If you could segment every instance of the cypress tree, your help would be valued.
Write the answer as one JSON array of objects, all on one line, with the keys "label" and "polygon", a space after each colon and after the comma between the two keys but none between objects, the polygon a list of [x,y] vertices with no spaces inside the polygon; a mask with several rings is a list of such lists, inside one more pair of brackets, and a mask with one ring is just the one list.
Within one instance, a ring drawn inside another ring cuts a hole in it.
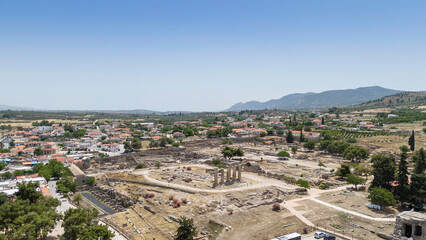
[{"label": "cypress tree", "polygon": [[426,169],[426,164],[425,159],[424,150],[422,147],[419,151],[419,156],[416,162],[415,163],[414,173],[417,174],[423,174]]},{"label": "cypress tree", "polygon": [[396,192],[399,197],[400,200],[404,200],[407,192],[408,178],[408,170],[407,163],[406,159],[408,158],[407,150],[408,152],[408,147],[404,146],[401,146],[400,149],[401,150],[400,159],[398,167],[397,176],[398,185],[396,189]]},{"label": "cypress tree", "polygon": [[289,130],[286,137],[286,142],[289,143],[293,143],[294,142],[294,138],[291,131]]},{"label": "cypress tree", "polygon": [[322,117],[321,122],[322,125],[324,125],[324,117]]},{"label": "cypress tree", "polygon": [[410,146],[410,150],[413,151],[415,150],[415,143],[414,130],[412,130],[412,134],[409,139],[408,142],[408,143]]},{"label": "cypress tree", "polygon": [[301,128],[300,133],[300,142],[303,142],[303,128]]}]

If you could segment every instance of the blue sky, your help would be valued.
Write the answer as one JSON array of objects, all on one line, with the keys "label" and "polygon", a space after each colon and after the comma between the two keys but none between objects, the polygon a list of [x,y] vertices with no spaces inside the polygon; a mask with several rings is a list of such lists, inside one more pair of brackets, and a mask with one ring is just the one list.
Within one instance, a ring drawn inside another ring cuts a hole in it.
[{"label": "blue sky", "polygon": [[137,109],[209,111],[226,109],[234,103],[255,100],[264,101],[297,92],[320,92],[325,90],[354,88],[374,85],[403,90],[426,90],[426,1],[359,0],[309,1],[249,1],[198,1],[124,1],[95,0],[85,1],[14,1],[0,0],[0,104],[31,107],[43,109]]}]

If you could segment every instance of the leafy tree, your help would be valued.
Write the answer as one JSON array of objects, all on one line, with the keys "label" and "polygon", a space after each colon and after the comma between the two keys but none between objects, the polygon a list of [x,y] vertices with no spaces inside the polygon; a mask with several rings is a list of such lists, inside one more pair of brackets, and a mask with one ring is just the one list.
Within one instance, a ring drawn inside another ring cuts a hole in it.
[{"label": "leafy tree", "polygon": [[294,137],[291,131],[289,130],[287,133],[286,138],[286,142],[289,143],[293,143],[294,141]]},{"label": "leafy tree", "polygon": [[411,175],[411,179],[410,190],[412,196],[415,196],[421,199],[422,199],[426,198],[426,174],[415,174],[415,173]]},{"label": "leafy tree", "polygon": [[160,139],[159,146],[163,148],[166,147],[167,142],[165,137],[164,137]]},{"label": "leafy tree", "polygon": [[36,148],[33,153],[35,154],[33,155],[39,156],[43,155],[43,150],[39,148]]},{"label": "leafy tree", "polygon": [[357,169],[357,173],[361,175],[364,174],[366,175],[366,179],[369,174],[371,174],[372,169],[371,165],[367,162],[362,162],[358,164]]},{"label": "leafy tree", "polygon": [[222,144],[227,145],[232,145],[233,143],[232,139],[228,138],[222,140]]},{"label": "leafy tree", "polygon": [[395,161],[392,156],[388,156],[384,154],[375,154],[371,159],[371,160],[373,164],[373,174],[374,178],[372,182],[372,186],[375,187],[379,187],[387,189],[391,189],[391,187],[390,183],[394,181],[395,179],[395,172],[396,170]]},{"label": "leafy tree", "polygon": [[341,164],[341,167],[337,169],[336,174],[336,175],[341,177],[345,177],[349,174],[351,173],[350,170],[350,166],[347,164]]},{"label": "leafy tree", "polygon": [[244,156],[244,152],[243,150],[239,148],[235,149],[231,147],[227,146],[222,150],[222,153],[224,157],[225,158],[226,158],[230,159],[235,156]]},{"label": "leafy tree", "polygon": [[9,197],[4,193],[1,192],[0,195],[0,206],[9,201]]},{"label": "leafy tree", "polygon": [[303,144],[304,148],[305,148],[309,150],[311,150],[315,149],[315,142],[311,140]]},{"label": "leafy tree", "polygon": [[139,139],[135,138],[133,138],[131,144],[133,149],[138,149],[142,148],[142,145]]},{"label": "leafy tree", "polygon": [[327,150],[328,146],[333,142],[330,140],[321,140],[319,144],[319,149],[322,150]]},{"label": "leafy tree", "polygon": [[56,223],[60,218],[60,214],[56,213],[55,208],[60,205],[59,200],[52,198],[45,198],[41,197],[36,202],[32,202],[28,199],[24,200],[20,198],[12,202],[7,202],[1,205],[0,206],[0,239],[24,239],[33,240],[47,237],[48,233],[52,231]]},{"label": "leafy tree", "polygon": [[363,159],[367,159],[369,155],[369,151],[365,148],[364,148],[357,146],[350,146],[346,148],[343,153],[343,157],[348,160],[354,161],[355,160],[360,161]]},{"label": "leafy tree", "polygon": [[174,237],[175,240],[192,240],[196,237],[198,233],[197,234],[196,228],[194,223],[194,219],[189,219],[185,217],[181,217],[179,220],[179,227],[178,227],[176,235]]},{"label": "leafy tree", "polygon": [[76,190],[77,184],[74,182],[72,177],[70,176],[64,176],[66,177],[62,177],[58,182],[57,180],[57,187],[63,194],[67,194],[69,192],[75,192]]},{"label": "leafy tree", "polygon": [[86,179],[86,183],[89,185],[93,186],[95,182],[96,181],[94,177],[89,177]]},{"label": "leafy tree", "polygon": [[1,162],[0,160],[0,171],[6,168],[6,163],[5,162]]},{"label": "leafy tree", "polygon": [[27,182],[21,182],[23,183],[18,183],[17,185],[19,189],[17,193],[16,194],[17,198],[23,200],[28,200],[32,203],[33,203],[37,202],[41,197],[42,199],[42,194],[36,190],[39,186],[40,185],[36,182],[31,182],[25,183]]},{"label": "leafy tree", "polygon": [[281,151],[277,153],[277,156],[280,157],[290,157],[290,154],[286,151]]},{"label": "leafy tree", "polygon": [[353,184],[355,187],[355,189],[357,189],[357,185],[362,184],[366,182],[366,180],[360,177],[353,174],[349,174],[345,177],[347,177],[347,181],[349,184]]},{"label": "leafy tree", "polygon": [[333,142],[327,146],[327,151],[332,154],[343,154],[346,149],[347,148],[351,145],[350,144],[346,142],[342,141],[336,141],[338,142]]},{"label": "leafy tree", "polygon": [[124,141],[124,149],[127,150],[131,150],[132,148],[132,146],[130,142],[128,141]]},{"label": "leafy tree", "polygon": [[4,179],[11,179],[13,176],[14,175],[10,172],[6,172],[4,173],[0,176]]},{"label": "leafy tree", "polygon": [[297,146],[293,146],[292,148],[291,146],[291,150],[293,154],[297,154],[296,153],[298,149],[298,147]]},{"label": "leafy tree", "polygon": [[174,140],[171,138],[166,138],[166,142],[169,144],[173,144]]},{"label": "leafy tree", "polygon": [[414,130],[412,130],[412,133],[410,137],[409,138],[408,143],[410,147],[410,150],[413,151],[415,150],[415,141]]},{"label": "leafy tree", "polygon": [[75,194],[73,197],[73,202],[77,203],[78,207],[80,203],[83,199],[81,194]]},{"label": "leafy tree", "polygon": [[426,161],[425,157],[424,150],[422,147],[418,152],[418,156],[416,162],[415,160],[415,164],[414,173],[417,174],[423,174],[425,172],[426,168]]},{"label": "leafy tree", "polygon": [[97,239],[108,240],[115,236],[111,231],[108,230],[106,226],[102,226],[98,224],[97,217],[99,212],[94,208],[79,208],[73,209],[71,208],[65,212],[64,219],[62,225],[65,231],[63,237],[68,240],[85,239]]},{"label": "leafy tree", "polygon": [[380,207],[394,206],[396,205],[396,201],[390,191],[386,189],[377,187],[373,187],[370,192],[370,193],[368,197],[373,204],[376,204],[382,206]]}]

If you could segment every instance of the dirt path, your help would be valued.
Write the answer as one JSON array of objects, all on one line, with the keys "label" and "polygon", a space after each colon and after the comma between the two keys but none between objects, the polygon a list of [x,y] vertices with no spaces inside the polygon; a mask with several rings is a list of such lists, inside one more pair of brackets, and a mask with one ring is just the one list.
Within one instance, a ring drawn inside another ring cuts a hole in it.
[{"label": "dirt path", "polygon": [[[149,174],[153,169],[146,169],[148,170],[137,171],[132,174],[143,175],[148,182],[154,183],[161,186],[183,190],[193,192],[219,193],[224,193],[238,191],[243,191],[274,186],[272,187],[277,187],[289,190],[299,188],[298,186],[290,185],[278,180],[265,178],[254,174],[245,172],[243,173],[244,177],[254,181],[261,182],[256,184],[243,186],[227,189],[204,189],[182,185],[180,184],[170,183],[155,179],[149,176]],[[185,167],[199,167],[208,169],[213,167],[211,167],[200,165],[185,165]],[[162,169],[172,169],[176,167],[168,167]]]}]

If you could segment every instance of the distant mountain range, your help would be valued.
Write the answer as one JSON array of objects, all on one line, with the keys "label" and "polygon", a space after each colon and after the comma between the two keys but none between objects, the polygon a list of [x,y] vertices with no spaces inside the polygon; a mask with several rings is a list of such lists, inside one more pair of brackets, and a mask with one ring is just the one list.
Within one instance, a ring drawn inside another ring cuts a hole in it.
[{"label": "distant mountain range", "polygon": [[34,110],[36,109],[25,107],[16,106],[2,105],[0,103],[0,111],[7,110],[22,111],[29,111]]},{"label": "distant mountain range", "polygon": [[225,111],[255,110],[274,109],[297,110],[306,110],[323,109],[331,107],[338,107],[349,106],[380,98],[402,92],[399,90],[388,89],[378,86],[373,86],[371,87],[362,87],[354,89],[338,90],[331,90],[318,93],[309,92],[307,93],[298,93],[286,95],[279,99],[270,100],[266,102],[252,101],[244,103],[237,103]]}]

